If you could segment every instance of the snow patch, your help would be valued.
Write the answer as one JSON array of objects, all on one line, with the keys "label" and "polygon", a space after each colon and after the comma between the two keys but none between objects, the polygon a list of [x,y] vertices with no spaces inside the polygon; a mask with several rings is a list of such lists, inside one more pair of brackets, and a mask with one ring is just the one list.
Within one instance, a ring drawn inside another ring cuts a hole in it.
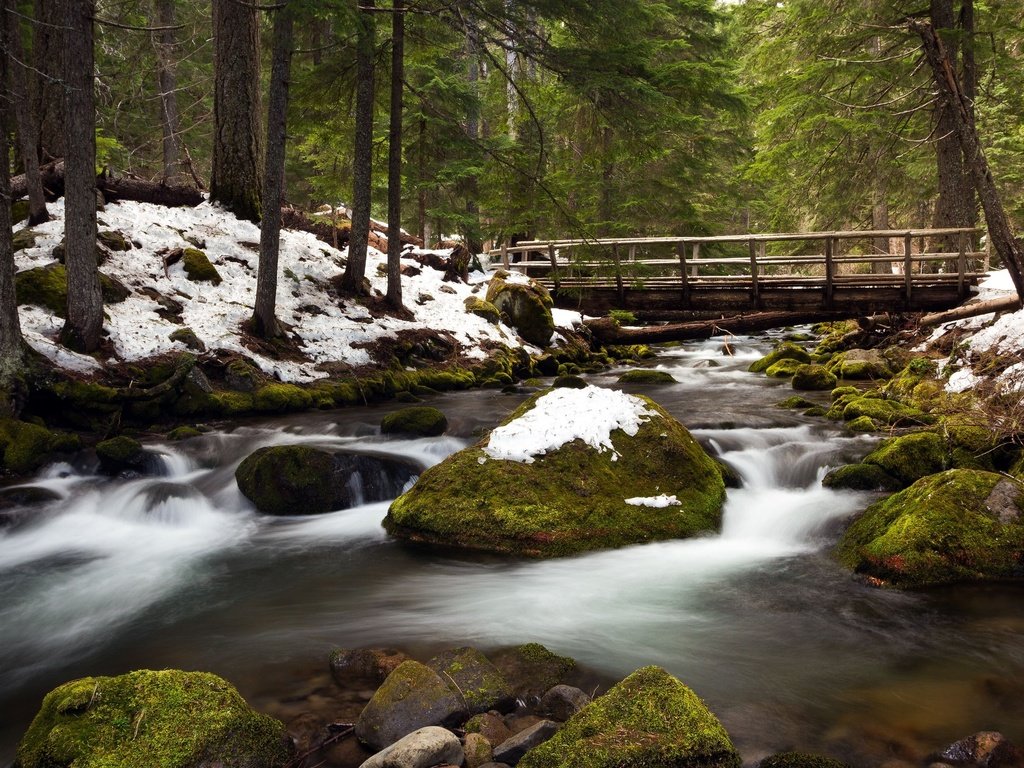
[{"label": "snow patch", "polygon": [[625,499],[625,503],[633,506],[655,508],[665,508],[671,506],[681,506],[682,504],[675,495],[662,494],[652,497],[636,497]]}]

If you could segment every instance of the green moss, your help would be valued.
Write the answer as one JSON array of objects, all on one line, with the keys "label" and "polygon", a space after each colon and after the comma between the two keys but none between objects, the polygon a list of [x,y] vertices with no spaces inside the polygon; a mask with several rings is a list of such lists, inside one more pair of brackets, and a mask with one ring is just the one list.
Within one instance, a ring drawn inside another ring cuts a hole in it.
[{"label": "green moss", "polygon": [[40,467],[55,453],[73,451],[81,448],[78,436],[49,430],[42,426],[12,419],[0,418],[0,465],[5,471],[18,475],[26,474]]},{"label": "green moss", "polygon": [[889,439],[884,442],[864,459],[864,463],[879,466],[906,486],[923,477],[949,468],[949,460],[945,441],[933,432],[918,432]]},{"label": "green moss", "polygon": [[838,400],[843,397],[850,396],[858,397],[862,395],[862,391],[856,387],[848,385],[834,388],[830,394],[830,398],[833,402]]},{"label": "green moss", "polygon": [[814,417],[825,417],[829,410],[822,406],[814,406],[803,411],[803,416]]},{"label": "green moss", "polygon": [[203,251],[193,248],[185,248],[183,252],[183,266],[189,280],[196,282],[209,282],[218,285],[223,281],[219,273]]},{"label": "green moss", "polygon": [[772,755],[764,759],[758,764],[758,768],[849,768],[846,764],[836,759],[821,755],[793,752],[786,752]]},{"label": "green moss", "polygon": [[665,371],[650,369],[635,369],[623,373],[619,378],[617,383],[628,384],[641,384],[656,385],[677,383],[677,381],[672,375]]},{"label": "green moss", "polygon": [[13,226],[29,218],[30,212],[30,205],[28,200],[17,200],[11,203],[11,222]]},{"label": "green moss", "polygon": [[539,643],[528,643],[500,650],[492,655],[493,662],[511,686],[517,696],[525,698],[541,695],[557,684],[565,683],[576,669],[577,664],[574,658],[558,655]]},{"label": "green moss", "polygon": [[784,342],[775,348],[772,352],[751,364],[747,370],[757,373],[760,372],[765,372],[773,365],[783,359],[795,360],[801,363],[810,363],[810,355],[802,348],[790,342]]},{"label": "green moss", "polygon": [[544,348],[549,344],[554,331],[554,324],[551,312],[553,302],[547,291],[538,283],[531,281],[529,285],[518,283],[508,282],[500,275],[491,279],[485,301],[490,303],[500,312],[507,316],[522,338],[529,343]]},{"label": "green moss", "polygon": [[489,323],[496,325],[500,320],[500,311],[492,304],[475,296],[466,297],[465,303],[466,311],[471,314],[477,315]]},{"label": "green moss", "polygon": [[852,433],[870,433],[878,431],[878,426],[870,417],[862,416],[845,423],[845,428]]},{"label": "green moss", "polygon": [[739,768],[741,761],[723,726],[693,691],[659,667],[650,666],[639,669],[574,715],[551,739],[527,753],[519,764],[520,768],[603,768],[671,766],[675,768]]},{"label": "green moss", "polygon": [[553,388],[561,388],[582,389],[588,386],[585,380],[577,375],[568,374],[556,377],[553,383]]},{"label": "green moss", "polygon": [[868,416],[877,423],[895,426],[906,426],[928,424],[934,421],[928,414],[895,401],[866,396],[853,399],[843,409],[843,419],[849,421],[862,416]]},{"label": "green moss", "polygon": [[[652,540],[687,537],[718,529],[725,488],[716,464],[677,421],[649,399],[643,397],[646,407],[655,413],[632,438],[618,431],[612,437],[618,456],[615,461],[611,452],[599,453],[578,439],[535,459],[533,463],[488,459],[480,444],[457,453],[425,472],[413,488],[393,503],[383,525],[391,533],[413,540],[534,556],[555,556]],[[661,509],[640,508],[625,504],[625,498],[649,496],[660,493],[675,494],[683,505]],[[538,393],[517,410],[506,423],[527,412],[544,393]]]},{"label": "green moss", "polygon": [[[30,304],[46,308],[59,317],[66,316],[67,295],[65,266],[59,264],[53,264],[42,267],[37,267],[17,273],[15,281],[18,305]],[[117,281],[101,273],[100,280],[103,300],[108,303],[117,303],[124,300],[130,293],[129,289]]]},{"label": "green moss", "polygon": [[123,435],[100,442],[96,446],[96,451],[101,460],[115,464],[124,464],[136,459],[143,449],[141,443],[133,438]]},{"label": "green moss", "polygon": [[202,342],[191,328],[184,327],[175,330],[167,337],[172,341],[179,342],[185,345],[189,349],[201,352],[206,352],[206,344]]},{"label": "green moss", "polygon": [[874,490],[895,491],[904,487],[903,483],[892,476],[879,466],[872,464],[860,463],[839,467],[830,471],[822,480],[823,486],[828,488],[870,491]]},{"label": "green moss", "polygon": [[14,253],[34,247],[36,241],[40,235],[32,229],[24,228],[13,234],[12,244]]},{"label": "green moss", "polygon": [[836,354],[829,363],[829,369],[841,379],[866,380],[887,379],[891,377],[892,373],[887,362],[881,353],[875,350],[854,349]]},{"label": "green moss", "polygon": [[805,364],[798,360],[788,358],[784,358],[774,363],[764,371],[767,376],[773,378],[790,378]]},{"label": "green moss", "polygon": [[97,241],[111,251],[129,251],[132,247],[132,243],[121,233],[117,231],[107,230],[97,232]]},{"label": "green moss", "polygon": [[916,587],[967,581],[1024,577],[1024,526],[1020,506],[1023,488],[1020,483],[996,474],[971,470],[950,470],[923,478],[908,488],[872,506],[850,526],[834,552],[842,563],[858,572],[897,586]]},{"label": "green moss", "polygon": [[776,407],[786,409],[804,409],[814,407],[814,403],[801,396],[795,395],[776,403]]},{"label": "green moss", "polygon": [[310,446],[290,445],[260,448],[242,461],[235,474],[240,491],[262,511],[271,514],[316,514],[332,510],[334,496],[330,481],[335,465],[333,457],[330,453]]},{"label": "green moss", "polygon": [[185,425],[187,426],[180,426],[172,430],[168,433],[167,438],[172,441],[181,441],[200,436],[204,433],[195,427]]},{"label": "green moss", "polygon": [[648,345],[610,345],[605,347],[605,351],[612,359],[623,361],[652,359],[657,355]]},{"label": "green moss", "polygon": [[385,416],[381,423],[381,430],[383,434],[408,434],[422,436],[438,436],[444,434],[448,426],[447,420],[443,412],[436,408],[425,406],[417,406],[398,410]]},{"label": "green moss", "polygon": [[470,647],[463,647],[443,652],[432,658],[426,665],[434,669],[451,690],[459,695],[470,714],[479,714],[493,709],[507,710],[514,708],[515,700],[509,683],[498,669],[479,651]]},{"label": "green moss", "polygon": [[251,710],[233,686],[210,673],[167,670],[133,672],[117,677],[84,678],[58,687],[45,696],[40,710],[18,748],[15,768],[182,768],[218,764],[228,768],[272,768],[285,765],[288,755],[283,724]]},{"label": "green moss", "polygon": [[811,328],[813,332],[821,337],[815,354],[829,354],[850,345],[850,340],[859,336],[859,327],[856,321],[851,320],[816,324]]},{"label": "green moss", "polygon": [[311,394],[306,390],[294,384],[278,383],[265,385],[256,391],[253,400],[256,410],[263,412],[279,413],[304,410],[310,408],[313,402]]},{"label": "green moss", "polygon": [[836,377],[823,366],[814,364],[800,366],[794,371],[792,385],[795,390],[816,391],[833,390],[837,382]]}]

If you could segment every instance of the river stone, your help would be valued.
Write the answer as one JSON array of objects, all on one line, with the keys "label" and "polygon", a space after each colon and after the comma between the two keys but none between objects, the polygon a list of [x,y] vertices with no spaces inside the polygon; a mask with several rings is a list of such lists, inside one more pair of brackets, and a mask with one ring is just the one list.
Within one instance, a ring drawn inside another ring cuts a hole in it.
[{"label": "river stone", "polygon": [[765,372],[773,365],[784,359],[794,360],[800,363],[810,363],[811,359],[810,354],[800,346],[790,342],[783,342],[776,347],[772,352],[751,364],[748,369],[750,372],[761,373]]},{"label": "river stone", "polygon": [[515,327],[522,339],[531,344],[544,348],[550,343],[555,328],[551,310],[554,302],[545,288],[535,281],[521,276],[514,277],[507,272],[499,270],[489,282],[486,300],[507,317],[510,325]]},{"label": "river stone", "polygon": [[551,739],[527,753],[519,765],[525,768],[612,768],[623,766],[672,766],[676,768],[739,768],[741,761],[723,726],[696,695],[682,683],[659,667],[649,666],[638,670],[576,714]]},{"label": "river stone", "polygon": [[493,754],[493,748],[491,744],[482,734],[473,732],[468,732],[465,737],[463,747],[465,755],[466,768],[477,768],[487,763],[492,762]]},{"label": "river stone", "polygon": [[838,559],[856,572],[879,582],[901,587],[919,587],[962,582],[1024,578],[1024,562],[1020,559],[1024,546],[1024,518],[1020,506],[1024,498],[1024,484],[994,473],[963,469],[955,469],[923,478],[906,489],[870,506],[846,531],[835,549]]},{"label": "river stone", "polygon": [[362,503],[392,499],[415,474],[415,470],[407,464],[378,457],[329,451],[304,445],[262,447],[246,458],[239,466],[235,474],[239,489],[262,513],[284,515],[307,515],[348,508]]},{"label": "river stone", "polygon": [[381,433],[386,434],[401,434],[419,436],[439,436],[444,434],[448,427],[448,422],[443,412],[436,408],[428,406],[415,406],[400,409],[385,416],[381,422]]},{"label": "river stone", "polygon": [[933,761],[958,766],[976,766],[980,768],[1017,768],[1024,764],[1024,751],[1016,747],[1001,733],[994,731],[986,731],[977,733],[951,744],[939,754],[933,757]]},{"label": "river stone", "polygon": [[501,743],[512,735],[504,720],[495,713],[489,712],[473,716],[465,725],[466,733],[477,733],[482,736],[493,746]]},{"label": "river stone", "polygon": [[817,391],[832,390],[837,383],[836,376],[823,366],[815,364],[805,364],[797,367],[793,375],[792,386],[795,390],[808,391]]},{"label": "river stone", "polygon": [[339,649],[331,651],[329,662],[332,678],[341,688],[356,688],[366,685],[376,688],[401,664],[410,659],[405,653],[394,649]]},{"label": "river stone", "polygon": [[837,354],[829,363],[829,369],[840,378],[853,380],[874,379],[888,379],[893,375],[888,363],[880,351],[876,350],[853,349]]},{"label": "river stone", "polygon": [[387,747],[413,731],[431,725],[452,726],[465,720],[468,714],[462,701],[432,669],[421,663],[411,660],[403,663],[390,674],[361,713],[355,725],[355,734],[362,742],[377,750]]},{"label": "river stone", "polygon": [[491,655],[492,661],[501,672],[512,687],[516,696],[527,698],[537,698],[554,686],[564,681],[576,667],[576,661],[570,657],[558,656],[539,643],[528,643],[499,651]]},{"label": "river stone", "polygon": [[885,440],[874,450],[864,458],[863,463],[879,467],[889,475],[900,481],[902,488],[922,478],[950,468],[946,442],[938,434],[930,432],[917,432]]},{"label": "river stone", "polygon": [[542,712],[552,719],[563,722],[567,720],[592,701],[591,697],[583,691],[577,687],[559,684],[547,691],[541,699],[540,706]]},{"label": "river stone", "polygon": [[513,765],[517,765],[526,753],[547,741],[558,732],[559,724],[549,720],[543,720],[514,735],[494,749],[494,757],[495,761]]},{"label": "river stone", "polygon": [[[504,428],[525,417],[542,402],[552,410],[550,425],[556,430],[564,419],[568,429],[591,416],[598,418],[620,402],[642,407],[646,413],[633,436],[617,428],[608,437],[615,450],[598,450],[578,438],[525,461],[492,458],[485,451],[489,437],[451,456],[425,472],[411,489],[393,502],[383,523],[390,534],[411,541],[537,557],[550,557],[666,539],[683,538],[714,532],[719,528],[726,487],[716,463],[677,420],[647,397],[590,387],[580,390],[552,390],[534,395],[502,423]],[[661,494],[675,495],[680,503],[658,508],[633,506],[625,500],[636,497],[647,498]]]},{"label": "river stone", "polygon": [[282,723],[252,710],[230,684],[213,674],[172,670],[152,671],[144,670],[119,676],[83,678],[60,686],[46,695],[39,711],[18,747],[14,768],[133,768],[140,765],[156,768],[277,768],[286,764],[290,750]]},{"label": "river stone", "polygon": [[447,729],[435,726],[428,726],[417,730],[405,736],[363,762],[360,768],[427,768],[441,764],[461,765],[464,758],[463,748],[457,736]]},{"label": "river stone", "polygon": [[449,686],[452,690],[462,698],[470,714],[474,715],[493,710],[508,712],[515,708],[516,700],[507,681],[498,669],[479,651],[470,647],[463,647],[444,651],[426,662]]},{"label": "river stone", "polygon": [[127,436],[120,436],[97,443],[95,451],[100,462],[100,472],[107,475],[117,475],[123,472],[150,474],[156,474],[161,466],[155,455],[148,451],[136,440]]}]

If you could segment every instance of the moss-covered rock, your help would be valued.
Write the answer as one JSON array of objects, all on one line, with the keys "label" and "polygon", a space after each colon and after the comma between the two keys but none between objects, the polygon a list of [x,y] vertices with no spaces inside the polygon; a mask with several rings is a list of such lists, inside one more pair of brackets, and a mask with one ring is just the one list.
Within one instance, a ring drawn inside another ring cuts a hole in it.
[{"label": "moss-covered rock", "polygon": [[844,420],[849,421],[866,415],[877,423],[893,426],[904,426],[923,425],[932,423],[936,419],[928,414],[893,400],[865,396],[852,399],[843,407],[842,416]]},{"label": "moss-covered rock", "polygon": [[805,409],[815,407],[815,403],[812,402],[801,396],[795,395],[776,403],[776,407],[786,409]]},{"label": "moss-covered rock", "polygon": [[772,755],[764,759],[758,764],[758,768],[850,768],[847,764],[839,760],[829,757],[815,754],[792,752],[786,752]]},{"label": "moss-covered rock", "polygon": [[171,430],[167,435],[168,439],[175,442],[189,439],[203,435],[202,431],[193,426],[183,425]]},{"label": "moss-covered rock", "polygon": [[528,643],[508,648],[502,649],[491,655],[494,665],[502,674],[518,697],[538,697],[556,685],[567,681],[577,667],[574,658],[558,655],[539,643]]},{"label": "moss-covered rock", "polygon": [[80,449],[80,441],[76,435],[53,431],[38,425],[7,418],[0,418],[0,467],[6,472],[17,475],[26,474],[40,467],[55,454]]},{"label": "moss-covered rock", "polygon": [[956,469],[923,478],[904,490],[872,506],[848,528],[834,551],[840,561],[857,572],[896,586],[918,587],[961,582],[1024,577],[1024,518],[1021,511],[1024,488],[1019,482],[994,473]]},{"label": "moss-covered rock", "polygon": [[496,325],[500,320],[500,311],[491,303],[476,296],[471,296],[466,298],[465,303],[466,312],[476,315],[480,317],[489,323]]},{"label": "moss-covered rock", "polygon": [[862,395],[862,391],[856,387],[851,385],[845,385],[833,389],[830,394],[830,400],[834,402],[844,397],[859,397]]},{"label": "moss-covered rock", "polygon": [[[42,267],[37,267],[19,272],[15,277],[16,292],[19,305],[30,304],[46,308],[60,317],[66,316],[67,294],[67,279],[65,267],[60,264],[52,264]],[[118,281],[101,273],[100,278],[102,296],[105,303],[118,303],[125,300],[130,294],[130,290]]]},{"label": "moss-covered rock", "polygon": [[554,388],[585,389],[588,385],[586,381],[578,375],[572,374],[564,374],[556,377],[552,385]]},{"label": "moss-covered rock", "polygon": [[195,248],[185,248],[182,253],[182,263],[188,279],[194,282],[210,282],[218,286],[222,281],[220,274],[203,251]]},{"label": "moss-covered rock", "polygon": [[112,230],[105,230],[97,232],[97,241],[111,251],[127,251],[132,249],[132,242],[121,232]]},{"label": "moss-covered rock", "polygon": [[32,229],[26,227],[14,233],[12,241],[13,249],[14,253],[34,247],[36,241],[40,235]]},{"label": "moss-covered rock", "polygon": [[822,481],[823,486],[828,488],[870,491],[895,491],[905,487],[902,482],[892,476],[879,466],[874,464],[860,463],[838,467],[826,474]]},{"label": "moss-covered rock", "polygon": [[792,384],[794,389],[805,391],[819,391],[832,390],[837,382],[836,376],[823,366],[815,364],[800,365],[794,372]]},{"label": "moss-covered rock", "polygon": [[510,323],[524,340],[542,348],[547,347],[554,332],[554,324],[551,311],[553,301],[545,288],[535,281],[526,282],[520,279],[513,279],[508,273],[500,272],[489,283],[486,300],[507,317]]},{"label": "moss-covered rock", "polygon": [[254,393],[253,404],[256,410],[268,413],[281,413],[305,410],[312,406],[313,400],[311,393],[305,389],[294,384],[282,383],[265,384]]},{"label": "moss-covered rock", "polygon": [[823,417],[827,416],[828,410],[823,406],[814,406],[803,411],[803,416],[814,417]]},{"label": "moss-covered rock", "polygon": [[283,724],[252,710],[229,683],[209,673],[167,670],[132,672],[121,676],[85,678],[64,684],[49,693],[18,748],[14,768],[196,768],[217,765],[227,768],[276,768],[284,765],[290,755]]},{"label": "moss-covered rock", "polygon": [[419,436],[438,436],[444,434],[448,427],[447,417],[437,408],[426,406],[416,406],[398,410],[387,415],[381,420],[381,433],[386,434],[403,434]]},{"label": "moss-covered rock", "polygon": [[788,358],[784,358],[770,365],[764,372],[769,378],[789,378],[795,375],[796,371],[806,364],[796,359]]},{"label": "moss-covered rock", "polygon": [[900,481],[904,487],[923,477],[940,472],[949,468],[949,457],[945,441],[937,434],[930,432],[918,432],[887,439],[863,459],[864,463],[878,466]]},{"label": "moss-covered rock", "polygon": [[479,651],[469,646],[445,651],[435,656],[427,662],[427,666],[435,670],[454,692],[459,695],[471,715],[479,714],[492,710],[507,712],[515,708],[516,700],[509,683],[491,661]]},{"label": "moss-covered rock", "polygon": [[147,463],[149,456],[139,441],[124,435],[99,442],[96,446],[96,452],[100,462],[101,470],[108,474],[115,474],[127,470],[135,470],[142,469]]},{"label": "moss-covered rock", "polygon": [[639,669],[574,715],[554,737],[526,754],[519,764],[520,768],[619,768],[623,766],[672,766],[676,768],[739,768],[741,761],[723,726],[693,691],[659,667],[650,666]]},{"label": "moss-covered rock", "polygon": [[834,355],[829,364],[829,369],[841,379],[866,380],[887,379],[892,376],[892,372],[887,361],[881,352],[876,350],[853,349]]},{"label": "moss-covered rock", "polygon": [[205,344],[196,334],[191,328],[183,327],[175,330],[170,333],[168,338],[172,341],[181,343],[187,348],[199,352],[205,352],[207,348]]},{"label": "moss-covered rock", "polygon": [[790,342],[784,342],[775,348],[772,352],[756,361],[749,366],[748,370],[756,373],[765,372],[773,365],[781,360],[786,359],[794,360],[803,363],[807,363],[811,362],[810,355],[801,347]]},{"label": "moss-covered rock", "polygon": [[16,200],[11,203],[11,224],[15,225],[29,218],[30,212],[30,207],[29,200]]},{"label": "moss-covered rock", "polygon": [[[616,428],[608,437],[615,450],[599,451],[579,438],[524,461],[490,457],[486,452],[490,438],[451,456],[425,472],[413,488],[394,501],[383,524],[391,534],[415,541],[535,556],[553,556],[655,540],[692,536],[718,529],[725,489],[718,467],[682,425],[650,399],[621,393],[598,397],[598,388],[577,391],[555,390],[534,395],[504,422],[505,431],[513,431],[542,398],[553,420],[564,419],[569,425],[589,408],[609,409],[608,397],[617,396],[614,406],[642,407],[645,413],[634,436]],[[679,505],[656,508],[626,504],[628,497],[653,497],[660,494],[676,495]]]},{"label": "moss-covered rock", "polygon": [[653,369],[634,369],[623,373],[618,379],[618,383],[627,384],[637,384],[658,385],[678,383],[677,381],[669,372]]}]

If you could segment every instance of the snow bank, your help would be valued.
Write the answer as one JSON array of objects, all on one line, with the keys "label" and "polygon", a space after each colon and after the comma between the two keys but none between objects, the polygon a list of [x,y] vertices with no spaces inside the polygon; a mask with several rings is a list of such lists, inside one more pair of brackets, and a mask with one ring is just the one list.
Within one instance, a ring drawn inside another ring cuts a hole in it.
[{"label": "snow bank", "polygon": [[671,506],[681,506],[682,502],[679,501],[675,495],[662,494],[652,497],[636,497],[625,499],[625,503],[632,506],[655,508],[665,508]]}]

